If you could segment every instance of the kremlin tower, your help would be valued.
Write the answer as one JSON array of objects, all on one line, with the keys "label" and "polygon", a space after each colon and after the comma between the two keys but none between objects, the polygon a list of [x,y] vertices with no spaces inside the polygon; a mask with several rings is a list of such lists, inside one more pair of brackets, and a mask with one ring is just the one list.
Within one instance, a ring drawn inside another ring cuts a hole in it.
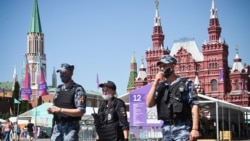
[{"label": "kremlin tower", "polygon": [[38,4],[37,0],[34,0],[34,2],[32,14],[32,18],[31,23],[30,30],[27,34],[27,46],[26,50],[27,50],[25,55],[27,56],[28,61],[30,69],[31,81],[31,86],[33,94],[37,92],[36,91],[38,87],[37,80],[38,64],[40,60],[38,59],[41,59],[41,64],[45,71],[45,77],[46,75],[46,56],[44,46],[44,34],[43,34],[40,20]]}]

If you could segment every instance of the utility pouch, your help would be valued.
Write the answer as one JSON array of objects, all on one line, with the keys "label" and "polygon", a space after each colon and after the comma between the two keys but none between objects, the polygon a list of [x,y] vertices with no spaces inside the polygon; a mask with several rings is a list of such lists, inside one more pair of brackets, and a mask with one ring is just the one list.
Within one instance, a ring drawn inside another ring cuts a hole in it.
[{"label": "utility pouch", "polygon": [[178,103],[180,102],[176,103],[173,103],[173,113],[181,113],[183,109],[183,103]]}]

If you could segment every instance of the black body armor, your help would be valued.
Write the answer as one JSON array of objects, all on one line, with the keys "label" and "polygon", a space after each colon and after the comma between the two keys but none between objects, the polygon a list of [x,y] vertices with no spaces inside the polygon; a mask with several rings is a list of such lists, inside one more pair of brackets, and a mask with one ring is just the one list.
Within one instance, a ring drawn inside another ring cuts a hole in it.
[{"label": "black body armor", "polygon": [[[76,88],[80,86],[78,85],[74,85],[72,89],[69,91],[60,91],[58,92],[58,96],[54,101],[55,106],[57,106],[63,108],[74,109],[76,108],[74,102]],[[54,120],[57,121],[76,121],[81,119],[81,117],[73,117],[66,115],[62,113],[54,113]],[[59,87],[60,88],[62,85],[59,86]]]},{"label": "black body armor", "polygon": [[165,121],[168,120],[180,120],[191,119],[191,108],[190,106],[184,98],[188,95],[189,91],[186,88],[185,84],[187,80],[187,78],[180,78],[182,79],[178,82],[172,85],[165,85],[164,90],[162,90],[162,88],[163,84],[159,84],[161,91],[158,92],[158,95],[156,101],[157,107],[158,119]]}]

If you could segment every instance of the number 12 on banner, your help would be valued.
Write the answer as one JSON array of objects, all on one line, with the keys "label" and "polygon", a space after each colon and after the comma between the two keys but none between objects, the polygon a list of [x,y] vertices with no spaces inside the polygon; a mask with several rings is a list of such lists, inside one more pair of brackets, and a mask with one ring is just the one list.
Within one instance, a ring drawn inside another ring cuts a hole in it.
[{"label": "number 12 on banner", "polygon": [[138,94],[134,94],[133,97],[133,102],[141,102],[142,100],[142,95]]}]

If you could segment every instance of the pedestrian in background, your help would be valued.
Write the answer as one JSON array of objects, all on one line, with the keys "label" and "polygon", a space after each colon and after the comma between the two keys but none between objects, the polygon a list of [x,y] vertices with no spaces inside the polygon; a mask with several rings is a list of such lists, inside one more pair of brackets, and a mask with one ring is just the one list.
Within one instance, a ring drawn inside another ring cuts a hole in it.
[{"label": "pedestrian in background", "polygon": [[20,139],[20,132],[21,134],[20,124],[19,126],[17,122],[15,122],[14,125],[14,140],[17,141],[15,140],[19,141]]},{"label": "pedestrian in background", "polygon": [[6,119],[5,124],[4,122],[2,131],[3,132],[5,137],[4,140],[5,141],[10,141],[10,134],[13,129],[12,123],[11,123],[9,119]]},{"label": "pedestrian in background", "polygon": [[27,125],[26,125],[29,138],[29,141],[32,141],[34,137],[35,126],[31,121],[31,119],[29,119],[29,121]]}]

